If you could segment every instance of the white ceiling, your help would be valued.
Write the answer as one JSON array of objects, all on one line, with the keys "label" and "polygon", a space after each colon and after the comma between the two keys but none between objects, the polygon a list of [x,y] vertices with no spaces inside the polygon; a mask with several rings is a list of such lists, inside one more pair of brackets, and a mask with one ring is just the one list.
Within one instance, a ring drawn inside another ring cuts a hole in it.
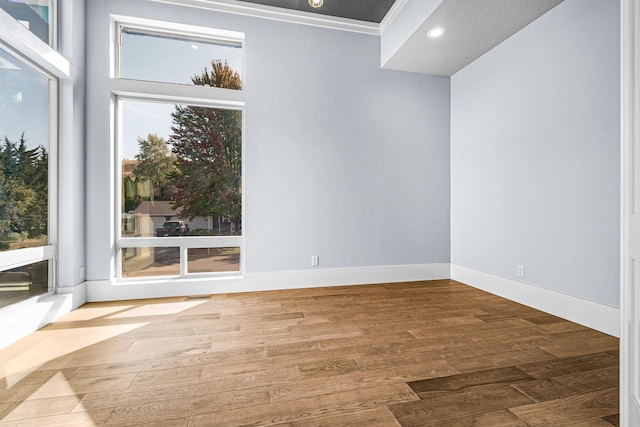
[{"label": "white ceiling", "polygon": [[[564,0],[443,0],[410,37],[382,67],[388,69],[416,72],[437,75],[450,76],[502,42],[563,1]],[[427,32],[434,27],[442,27],[446,29],[446,33],[438,39],[428,39]]]},{"label": "white ceiling", "polygon": [[[398,40],[390,52],[385,53],[386,62],[382,64],[384,69],[388,69],[446,76],[451,76],[562,2],[564,0],[428,0],[394,0],[324,0],[325,6],[310,12],[305,9],[308,0],[154,0],[156,1],[211,8],[234,13],[369,34],[385,35],[395,24],[404,35],[408,29],[410,35],[404,40]],[[378,12],[390,8],[380,23],[368,21],[363,11],[368,8],[377,8]],[[443,26],[447,31],[440,39],[429,39],[426,34],[432,27]],[[408,21],[405,16],[433,4],[431,13],[422,17],[410,16]],[[415,32],[402,26],[409,21],[416,25]],[[359,17],[364,20],[353,19]]]}]

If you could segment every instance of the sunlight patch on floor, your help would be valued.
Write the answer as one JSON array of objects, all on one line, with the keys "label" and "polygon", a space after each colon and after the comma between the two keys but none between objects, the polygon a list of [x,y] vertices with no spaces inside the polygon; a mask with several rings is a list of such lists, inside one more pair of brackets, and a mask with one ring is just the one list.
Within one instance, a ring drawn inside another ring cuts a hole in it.
[{"label": "sunlight patch on floor", "polygon": [[2,354],[3,358],[0,362],[0,378],[4,378],[6,382],[5,388],[9,388],[16,384],[33,372],[47,364],[53,362],[48,369],[60,369],[63,365],[63,361],[57,360],[82,349],[113,338],[139,328],[146,326],[148,323],[125,324],[68,329],[42,329],[4,350]]},{"label": "sunlight patch on floor", "polygon": [[144,304],[128,310],[119,312],[107,317],[109,319],[136,317],[141,317],[165,315],[177,314],[183,311],[193,308],[206,302],[206,300],[195,300],[191,301],[186,301],[150,304]]}]

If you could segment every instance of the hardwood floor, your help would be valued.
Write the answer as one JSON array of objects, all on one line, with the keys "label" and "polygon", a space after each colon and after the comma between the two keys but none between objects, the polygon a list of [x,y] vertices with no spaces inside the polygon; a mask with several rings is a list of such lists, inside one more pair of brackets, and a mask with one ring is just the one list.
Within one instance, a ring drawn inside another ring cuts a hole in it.
[{"label": "hardwood floor", "polygon": [[618,339],[452,281],[439,281],[324,288],[87,304],[0,352],[0,427],[53,426],[280,426],[284,427],[353,426],[618,426]]}]

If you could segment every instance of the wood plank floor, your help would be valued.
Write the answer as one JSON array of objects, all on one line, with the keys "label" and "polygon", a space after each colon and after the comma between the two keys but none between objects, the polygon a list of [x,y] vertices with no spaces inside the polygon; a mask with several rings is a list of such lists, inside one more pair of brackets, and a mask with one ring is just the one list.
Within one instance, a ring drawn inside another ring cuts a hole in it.
[{"label": "wood plank floor", "polygon": [[285,426],[290,427],[335,426],[618,426],[618,339],[452,281],[436,281],[263,292],[87,304],[0,352],[0,427],[53,426]]}]

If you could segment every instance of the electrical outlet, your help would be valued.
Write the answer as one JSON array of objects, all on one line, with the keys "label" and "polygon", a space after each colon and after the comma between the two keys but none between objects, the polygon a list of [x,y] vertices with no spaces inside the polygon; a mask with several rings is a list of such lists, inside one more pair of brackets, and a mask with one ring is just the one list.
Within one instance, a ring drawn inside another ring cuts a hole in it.
[{"label": "electrical outlet", "polygon": [[311,266],[318,266],[319,264],[319,256],[312,256],[311,259]]},{"label": "electrical outlet", "polygon": [[523,278],[525,277],[525,269],[524,265],[517,265],[517,269],[516,273],[518,277]]}]

